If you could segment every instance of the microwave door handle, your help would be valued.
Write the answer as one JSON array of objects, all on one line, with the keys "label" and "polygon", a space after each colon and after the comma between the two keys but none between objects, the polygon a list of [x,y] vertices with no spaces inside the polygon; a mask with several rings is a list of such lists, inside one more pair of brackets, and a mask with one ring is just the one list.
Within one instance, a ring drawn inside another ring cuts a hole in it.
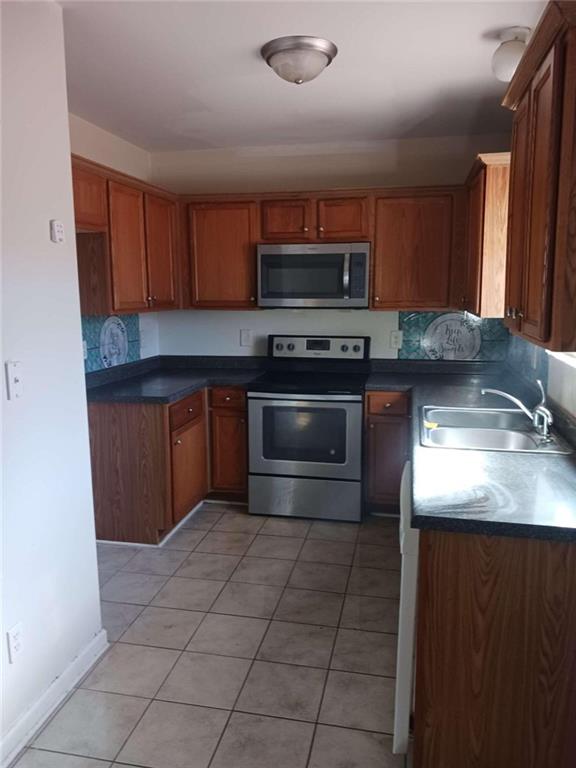
[{"label": "microwave door handle", "polygon": [[344,256],[343,279],[343,295],[345,299],[350,299],[350,253],[345,253]]}]

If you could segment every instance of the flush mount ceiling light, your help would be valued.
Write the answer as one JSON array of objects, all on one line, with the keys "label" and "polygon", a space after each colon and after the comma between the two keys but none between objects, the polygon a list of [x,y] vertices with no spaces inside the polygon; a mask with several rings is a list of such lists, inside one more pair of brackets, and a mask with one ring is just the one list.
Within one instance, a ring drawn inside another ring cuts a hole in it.
[{"label": "flush mount ceiling light", "polygon": [[492,59],[492,70],[497,79],[503,82],[510,82],[525,50],[527,42],[532,29],[525,27],[512,27],[502,31],[499,36],[501,43],[494,53]]},{"label": "flush mount ceiling light", "polygon": [[287,36],[271,40],[262,47],[261,54],[264,59],[280,78],[292,83],[299,84],[313,80],[330,64],[337,54],[338,50],[334,43],[326,39],[309,36]]}]

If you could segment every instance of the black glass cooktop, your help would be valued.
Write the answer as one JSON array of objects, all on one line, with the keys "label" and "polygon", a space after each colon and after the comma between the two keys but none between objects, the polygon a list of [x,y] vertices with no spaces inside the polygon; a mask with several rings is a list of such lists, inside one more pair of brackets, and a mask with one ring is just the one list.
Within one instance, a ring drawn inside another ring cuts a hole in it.
[{"label": "black glass cooktop", "polygon": [[248,385],[248,391],[293,394],[341,394],[345,395],[352,394],[356,395],[363,393],[368,375],[358,373],[304,372],[276,372],[266,373]]}]

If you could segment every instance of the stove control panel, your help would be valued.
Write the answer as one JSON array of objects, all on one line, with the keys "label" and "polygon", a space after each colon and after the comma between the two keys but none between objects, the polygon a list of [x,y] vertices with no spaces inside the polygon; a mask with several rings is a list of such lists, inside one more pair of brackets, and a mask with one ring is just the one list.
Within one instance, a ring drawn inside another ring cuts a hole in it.
[{"label": "stove control panel", "polygon": [[367,360],[369,356],[370,337],[324,336],[291,336],[269,335],[269,356],[276,358],[301,358]]}]

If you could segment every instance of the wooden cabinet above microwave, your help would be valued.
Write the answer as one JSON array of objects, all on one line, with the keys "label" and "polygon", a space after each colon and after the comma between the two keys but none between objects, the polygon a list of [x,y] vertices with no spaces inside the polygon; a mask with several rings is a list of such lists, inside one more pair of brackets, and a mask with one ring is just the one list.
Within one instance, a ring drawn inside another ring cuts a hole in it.
[{"label": "wooden cabinet above microwave", "polygon": [[293,242],[339,240],[367,240],[371,238],[370,214],[370,201],[369,196],[355,196],[318,198],[294,197],[283,199],[266,199],[261,201],[260,207],[261,229],[261,239],[270,242]]}]

